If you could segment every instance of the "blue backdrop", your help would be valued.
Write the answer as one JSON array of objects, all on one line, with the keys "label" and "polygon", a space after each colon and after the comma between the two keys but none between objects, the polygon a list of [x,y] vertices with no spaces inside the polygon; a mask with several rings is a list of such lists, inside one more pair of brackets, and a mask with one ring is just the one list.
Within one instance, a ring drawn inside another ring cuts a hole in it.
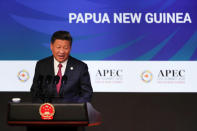
[{"label": "blue backdrop", "polygon": [[[0,41],[1,45],[0,52],[0,60],[36,60],[50,55],[50,38],[52,33],[58,30],[65,30],[70,31],[74,39],[71,55],[83,60],[197,60],[197,4],[196,0],[135,0],[56,0],[0,0],[0,14],[1,18],[0,27]],[[77,13],[106,13],[110,14],[127,12],[148,13],[146,12],[158,13],[169,12],[167,13],[178,12],[189,13],[192,21],[192,23],[172,23],[168,24],[164,23],[158,24],[154,23],[150,24],[143,22],[138,24],[136,23],[124,24],[112,23],[96,24],[91,22],[86,24],[82,23],[69,23],[68,13]]]}]

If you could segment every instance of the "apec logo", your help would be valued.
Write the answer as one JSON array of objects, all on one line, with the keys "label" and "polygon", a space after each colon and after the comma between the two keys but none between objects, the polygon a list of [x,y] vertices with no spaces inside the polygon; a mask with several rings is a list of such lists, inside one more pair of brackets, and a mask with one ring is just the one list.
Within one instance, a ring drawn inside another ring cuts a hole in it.
[{"label": "apec logo", "polygon": [[96,82],[99,83],[121,83],[123,79],[123,70],[121,69],[98,69],[96,73]]},{"label": "apec logo", "polygon": [[147,70],[141,73],[141,78],[143,82],[148,83],[152,81],[153,77],[153,75],[151,71]]},{"label": "apec logo", "polygon": [[181,78],[185,77],[185,70],[163,70],[165,71],[161,70],[160,71],[158,75],[158,77],[161,77],[166,78],[164,77],[171,78],[169,77],[174,78],[181,77]]},{"label": "apec logo", "polygon": [[19,71],[17,75],[18,79],[22,82],[27,82],[25,81],[29,80],[30,77],[29,72],[25,70],[20,70],[22,71]]},{"label": "apec logo", "polygon": [[161,70],[159,71],[157,81],[158,79],[158,83],[185,83],[185,75],[186,71],[183,69],[173,69],[169,70]]},{"label": "apec logo", "polygon": [[105,77],[121,77],[122,75],[123,70],[119,69],[118,70],[114,69],[108,69],[110,70],[105,69],[103,70],[98,70],[96,76]]}]

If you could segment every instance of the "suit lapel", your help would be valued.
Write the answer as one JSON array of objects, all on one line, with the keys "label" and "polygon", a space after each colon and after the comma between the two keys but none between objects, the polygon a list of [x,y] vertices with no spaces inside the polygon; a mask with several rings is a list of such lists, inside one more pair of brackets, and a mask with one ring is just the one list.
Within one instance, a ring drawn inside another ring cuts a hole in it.
[{"label": "suit lapel", "polygon": [[69,55],[68,61],[66,67],[66,69],[64,75],[69,76],[71,69],[73,67],[72,60],[72,59]]},{"label": "suit lapel", "polygon": [[56,75],[54,71],[54,60],[53,55],[50,59],[49,66],[50,70],[49,68],[49,73],[51,76],[55,76]]},{"label": "suit lapel", "polygon": [[[71,75],[71,67],[73,67],[73,62],[72,62],[72,58],[69,56],[64,75],[66,75],[67,76],[67,81]],[[62,86],[59,93],[60,95],[63,92],[63,90],[66,90],[64,86],[64,89],[62,89]],[[68,76],[69,76],[69,77]]]}]

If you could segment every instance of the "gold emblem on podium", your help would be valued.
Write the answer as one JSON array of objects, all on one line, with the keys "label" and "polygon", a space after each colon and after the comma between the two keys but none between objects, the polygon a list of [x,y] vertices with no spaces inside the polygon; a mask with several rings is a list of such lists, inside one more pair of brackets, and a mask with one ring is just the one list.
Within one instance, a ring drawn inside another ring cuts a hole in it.
[{"label": "gold emblem on podium", "polygon": [[55,109],[53,105],[49,103],[45,103],[41,105],[39,109],[39,113],[40,113],[42,119],[45,120],[52,120],[55,112]]}]

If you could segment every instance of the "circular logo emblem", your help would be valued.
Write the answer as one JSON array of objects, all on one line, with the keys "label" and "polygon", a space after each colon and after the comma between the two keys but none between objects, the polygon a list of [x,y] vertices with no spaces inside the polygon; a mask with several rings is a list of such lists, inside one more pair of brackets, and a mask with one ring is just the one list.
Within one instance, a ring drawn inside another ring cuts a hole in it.
[{"label": "circular logo emblem", "polygon": [[22,70],[18,72],[18,79],[22,82],[26,82],[29,78],[29,74],[26,70]]},{"label": "circular logo emblem", "polygon": [[151,72],[147,70],[143,72],[142,71],[141,78],[142,80],[147,83],[151,81],[152,81],[153,76]]},{"label": "circular logo emblem", "polygon": [[52,120],[55,112],[55,109],[53,105],[49,103],[45,103],[41,105],[39,109],[39,112],[41,116],[41,119],[46,120]]}]

